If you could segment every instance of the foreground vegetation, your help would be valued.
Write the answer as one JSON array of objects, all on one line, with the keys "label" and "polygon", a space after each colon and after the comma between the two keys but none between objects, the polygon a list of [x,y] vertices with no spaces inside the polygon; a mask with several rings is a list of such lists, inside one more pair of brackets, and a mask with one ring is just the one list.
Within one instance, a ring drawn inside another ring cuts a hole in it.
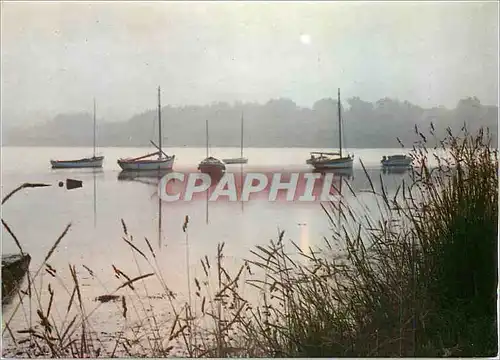
[{"label": "foreground vegetation", "polygon": [[[333,227],[331,238],[326,239],[322,249],[303,251],[297,246],[298,256],[291,256],[285,249],[284,233],[264,247],[257,247],[233,274],[225,265],[224,244],[218,246],[215,263],[207,257],[201,260],[204,277],[191,279],[189,299],[180,301],[168,286],[159,270],[156,255],[148,240],[134,240],[123,221],[124,239],[136,258],[137,275],[129,276],[114,266],[115,275],[123,282],[110,295],[121,294],[116,305],[124,321],[106,346],[101,337],[93,331],[92,316],[96,310],[85,310],[79,274],[74,266],[69,268],[73,284],[64,286],[69,300],[66,309],[52,309],[54,291],[50,284],[41,289],[32,285],[43,268],[57,281],[60,275],[47,263],[69,227],[56,242],[38,270],[28,276],[28,288],[18,293],[19,300],[29,296],[38,307],[28,313],[26,329],[12,329],[4,318],[4,338],[10,336],[18,346],[27,345],[17,356],[85,357],[129,355],[161,357],[171,355],[218,357],[237,356],[265,357],[464,356],[493,356],[497,354],[497,292],[498,166],[497,151],[490,148],[487,133],[469,134],[464,128],[458,137],[450,134],[442,144],[452,156],[438,159],[438,168],[427,167],[426,160],[433,152],[425,146],[426,136],[413,150],[416,166],[411,183],[403,183],[394,196],[389,198],[383,184],[379,190],[372,185],[370,191],[379,204],[380,216],[356,212],[343,197],[323,208]],[[163,288],[164,315],[154,311],[148,292],[148,284],[154,278]],[[188,243],[189,223],[187,216],[184,229]],[[255,291],[251,294],[241,290],[249,286]],[[352,190],[349,198],[356,200],[358,195]]]}]

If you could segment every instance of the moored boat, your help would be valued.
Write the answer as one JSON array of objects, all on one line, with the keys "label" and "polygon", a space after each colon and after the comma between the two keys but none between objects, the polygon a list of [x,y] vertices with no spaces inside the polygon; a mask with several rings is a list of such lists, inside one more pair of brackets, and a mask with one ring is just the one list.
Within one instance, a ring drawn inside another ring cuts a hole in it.
[{"label": "moored boat", "polygon": [[203,173],[206,173],[214,175],[224,172],[226,168],[224,163],[218,159],[211,156],[209,156],[209,145],[208,124],[208,120],[206,120],[206,158],[200,162],[197,169]]},{"label": "moored boat", "polygon": [[[144,170],[148,171],[153,170],[172,170],[175,159],[175,155],[167,155],[162,149],[162,130],[161,107],[161,91],[159,86],[158,89],[158,124],[159,128],[158,141],[158,146],[152,140],[151,143],[156,147],[158,151],[138,157],[132,158],[121,158],[116,161],[122,170],[140,171]],[[155,159],[152,159],[153,156],[159,156]]]},{"label": "moored boat", "polygon": [[343,154],[342,143],[342,125],[341,110],[340,93],[340,89],[338,89],[338,97],[337,104],[338,108],[339,140],[339,152],[311,152],[310,158],[306,160],[306,163],[313,166],[316,170],[335,169],[352,169],[354,159],[354,155],[350,154]]},{"label": "moored boat", "polygon": [[382,166],[387,167],[408,167],[412,165],[413,159],[409,156],[402,154],[399,154],[395,155],[383,156],[382,160],[381,161]]},{"label": "moored boat", "polygon": [[50,160],[51,165],[53,169],[74,168],[101,168],[103,164],[104,156],[96,156],[96,104],[94,98],[93,115],[93,156],[85,158],[69,160]]},{"label": "moored boat", "polygon": [[199,163],[198,167],[198,171],[199,170],[204,173],[215,174],[220,172],[224,172],[226,169],[225,164],[219,160],[213,157],[209,156]]},{"label": "moored boat", "polygon": [[[341,152],[337,153],[315,152],[311,152],[311,158],[307,160],[309,164],[313,166],[316,170],[333,169],[352,169],[353,165],[354,157],[353,155],[343,156]],[[320,155],[316,158],[315,155]]]},{"label": "moored boat", "polygon": [[223,159],[223,161],[224,163],[229,165],[234,164],[246,164],[248,163],[248,159],[244,157],[239,157],[241,158],[237,158]]},{"label": "moored boat", "polygon": [[[145,170],[143,171],[160,170],[172,170],[175,159],[175,155],[169,156],[161,156],[158,152],[146,155],[136,158],[120,158],[117,162],[121,169],[127,171],[138,171]],[[144,157],[151,157],[156,155],[160,156],[156,159],[147,159]]]},{"label": "moored boat", "polygon": [[50,160],[51,165],[53,169],[72,168],[102,168],[104,156],[94,156],[92,157],[74,160]]},{"label": "moored boat", "polygon": [[29,254],[3,254],[2,257],[2,304],[8,303],[12,297],[29,268],[31,258]]},{"label": "moored boat", "polygon": [[248,163],[248,159],[244,157],[243,156],[243,115],[242,113],[241,122],[241,133],[240,152],[240,157],[238,158],[234,158],[224,159],[222,160],[224,163],[229,165],[234,164],[246,164]]}]

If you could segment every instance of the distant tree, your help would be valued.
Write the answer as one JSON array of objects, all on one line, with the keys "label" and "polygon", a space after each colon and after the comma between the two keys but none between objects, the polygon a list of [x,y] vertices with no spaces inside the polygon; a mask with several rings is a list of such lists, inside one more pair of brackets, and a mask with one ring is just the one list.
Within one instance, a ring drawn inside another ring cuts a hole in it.
[{"label": "distant tree", "polygon": [[290,110],[294,110],[298,107],[297,106],[295,102],[287,98],[280,98],[276,99],[272,99],[267,102],[265,106],[270,108],[277,109]]},{"label": "distant tree", "polygon": [[318,115],[322,117],[327,116],[332,116],[337,113],[337,100],[335,100],[331,98],[324,98],[317,101],[313,104],[313,111]]},{"label": "distant tree", "polygon": [[350,107],[350,111],[357,114],[365,114],[371,112],[373,109],[373,104],[362,100],[358,97],[352,97],[347,100],[347,104],[348,103]]},{"label": "distant tree", "polygon": [[[273,99],[264,104],[254,102],[229,104],[225,102],[215,102],[209,105],[163,106],[165,144],[169,146],[205,146],[205,120],[210,120],[210,146],[239,146],[239,119],[243,111],[245,119],[245,146],[295,146],[318,147],[332,146],[336,139],[337,99],[329,97],[316,101],[311,109],[298,107],[294,101],[286,98]],[[415,140],[414,124],[422,128],[429,128],[431,121],[436,129],[436,136],[441,137],[447,126],[459,130],[466,121],[471,131],[480,126],[488,126],[492,132],[495,145],[499,107],[482,105],[478,97],[468,97],[460,100],[453,110],[441,106],[427,109],[411,103],[385,97],[373,103],[355,97],[343,101],[344,136],[348,147],[399,147],[396,137],[409,147]],[[27,128],[3,129],[2,140],[9,145],[44,145],[87,146],[92,144],[92,115],[86,113],[58,115],[51,121]],[[157,110],[152,108],[135,115],[126,121],[109,123],[99,120],[99,146],[150,146],[149,141],[157,136]]]},{"label": "distant tree", "polygon": [[469,97],[462,99],[459,100],[456,108],[459,110],[468,107],[480,107],[481,105],[481,103],[479,99],[475,96],[473,97]]}]

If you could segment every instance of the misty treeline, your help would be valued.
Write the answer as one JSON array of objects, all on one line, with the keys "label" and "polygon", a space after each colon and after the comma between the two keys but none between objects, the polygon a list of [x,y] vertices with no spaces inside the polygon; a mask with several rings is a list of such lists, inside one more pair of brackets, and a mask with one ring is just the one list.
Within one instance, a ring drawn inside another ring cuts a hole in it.
[{"label": "misty treeline", "polygon": [[[337,100],[329,98],[320,99],[310,108],[299,107],[291,99],[272,99],[265,104],[249,103],[238,103],[230,104],[221,102],[203,106],[162,107],[163,137],[165,146],[205,146],[205,120],[209,121],[210,146],[229,146],[240,147],[240,119],[244,117],[244,147],[302,147],[325,148],[338,146]],[[423,108],[407,101],[385,98],[373,103],[354,97],[342,102],[342,107],[345,147],[364,148],[385,148],[400,147],[399,139],[407,148],[420,138],[415,132],[415,124],[420,129],[428,129],[433,126],[438,139],[444,137],[447,126],[458,132],[466,122],[469,130],[474,131],[481,126],[490,128],[496,147],[498,106],[483,105],[477,97],[461,99],[453,110],[443,107]],[[92,113],[60,114],[51,121],[28,128],[4,129],[3,145],[88,146],[92,146]],[[151,109],[122,122],[108,122],[104,119],[98,119],[98,146],[150,146],[150,139],[157,139],[157,109]]]}]

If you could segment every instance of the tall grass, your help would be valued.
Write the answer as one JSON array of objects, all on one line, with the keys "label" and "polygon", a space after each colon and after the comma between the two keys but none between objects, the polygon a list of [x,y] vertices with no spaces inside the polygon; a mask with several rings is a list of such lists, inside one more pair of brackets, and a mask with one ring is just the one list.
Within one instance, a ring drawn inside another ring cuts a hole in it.
[{"label": "tall grass", "polygon": [[[491,356],[497,353],[497,324],[496,320],[498,197],[497,152],[490,149],[487,137],[482,131],[472,136],[464,128],[461,138],[450,134],[443,144],[449,151],[451,157],[440,159],[440,167],[430,168],[425,160],[430,151],[421,143],[413,153],[416,162],[422,165],[413,175],[413,182],[398,189],[402,196],[388,197],[381,178],[381,189],[375,189],[370,179],[372,195],[378,198],[383,220],[375,220],[368,214],[355,213],[343,200],[325,209],[334,229],[323,250],[316,254],[307,254],[296,248],[310,263],[306,266],[284,254],[282,240],[254,253],[258,260],[251,263],[266,270],[268,281],[258,283],[259,288],[279,301],[265,303],[265,317],[257,313],[247,336],[255,338],[268,356],[293,357],[341,356]],[[342,250],[343,257],[334,256],[334,243]]]},{"label": "tall grass", "polygon": [[[202,277],[191,279],[187,301],[180,301],[168,287],[159,268],[156,255],[147,239],[142,242],[134,239],[123,222],[124,242],[132,251],[137,267],[136,276],[126,275],[113,264],[115,274],[123,282],[110,295],[119,293],[121,301],[115,305],[123,317],[123,325],[112,338],[113,346],[104,347],[92,328],[91,317],[98,307],[90,311],[83,308],[78,277],[75,267],[69,267],[73,284],[67,290],[70,301],[63,321],[57,322],[52,305],[55,291],[48,285],[48,303],[38,302],[38,329],[32,324],[26,329],[9,329],[10,336],[29,336],[16,342],[29,341],[31,345],[25,353],[31,356],[166,356],[174,354],[192,357],[268,356],[276,357],[453,356],[494,356],[497,352],[497,292],[498,166],[497,151],[490,148],[488,134],[481,131],[472,135],[464,129],[455,136],[448,129],[448,137],[440,143],[450,156],[437,159],[437,168],[427,165],[433,149],[426,149],[427,137],[420,133],[423,141],[415,145],[412,155],[417,166],[409,183],[403,183],[393,196],[389,196],[381,177],[381,188],[376,188],[366,172],[372,195],[377,201],[380,214],[365,213],[347,201],[361,201],[356,192],[346,184],[349,195],[322,207],[332,226],[331,238],[325,239],[323,248],[304,251],[295,246],[298,257],[285,252],[284,232],[266,246],[257,246],[234,273],[227,269],[223,243],[218,246],[215,261],[206,257],[201,260]],[[160,284],[165,296],[164,312],[172,315],[165,320],[150,303],[148,285],[154,278]],[[188,218],[182,226],[188,243]],[[41,290],[33,287],[34,280],[28,284],[37,295]],[[76,308],[76,315],[69,315],[73,303]],[[136,322],[130,322],[131,313],[135,315]]]}]

